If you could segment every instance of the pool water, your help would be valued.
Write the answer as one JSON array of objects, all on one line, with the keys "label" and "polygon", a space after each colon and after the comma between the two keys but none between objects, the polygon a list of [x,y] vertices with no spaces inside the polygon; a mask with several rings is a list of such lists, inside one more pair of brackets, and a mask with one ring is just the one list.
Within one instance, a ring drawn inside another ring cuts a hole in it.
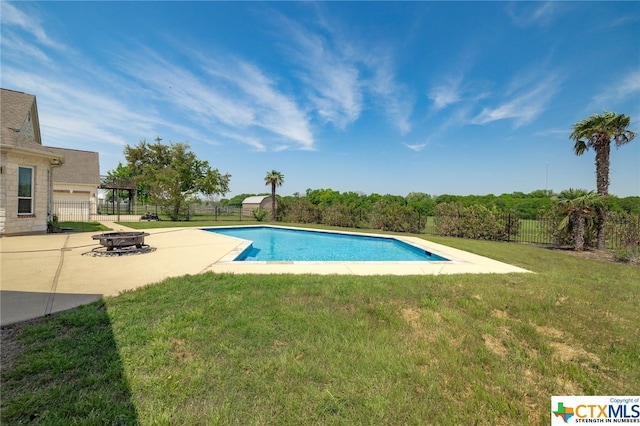
[{"label": "pool water", "polygon": [[447,259],[417,247],[390,237],[365,236],[328,232],[279,228],[273,227],[235,227],[231,228],[209,228],[204,230],[251,241],[252,243],[238,256],[233,260],[237,261],[446,261]]}]

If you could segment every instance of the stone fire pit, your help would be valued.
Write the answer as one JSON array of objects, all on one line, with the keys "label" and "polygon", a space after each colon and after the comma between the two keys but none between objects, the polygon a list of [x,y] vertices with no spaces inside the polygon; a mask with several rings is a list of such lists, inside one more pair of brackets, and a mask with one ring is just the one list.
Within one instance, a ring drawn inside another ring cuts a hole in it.
[{"label": "stone fire pit", "polygon": [[102,248],[93,249],[94,252],[102,252],[108,254],[143,253],[149,251],[149,246],[144,243],[144,237],[150,235],[145,232],[111,232],[91,236],[93,240],[98,240]]}]

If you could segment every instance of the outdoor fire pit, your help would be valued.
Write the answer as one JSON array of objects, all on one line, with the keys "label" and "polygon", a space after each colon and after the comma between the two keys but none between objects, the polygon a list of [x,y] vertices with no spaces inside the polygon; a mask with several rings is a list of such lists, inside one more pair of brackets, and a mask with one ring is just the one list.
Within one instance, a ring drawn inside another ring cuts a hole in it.
[{"label": "outdoor fire pit", "polygon": [[145,232],[111,232],[91,236],[93,237],[91,239],[100,241],[101,248],[97,248],[92,251],[97,252],[106,252],[106,254],[144,253],[142,252],[150,251],[149,245],[144,244],[144,237],[150,235]]}]

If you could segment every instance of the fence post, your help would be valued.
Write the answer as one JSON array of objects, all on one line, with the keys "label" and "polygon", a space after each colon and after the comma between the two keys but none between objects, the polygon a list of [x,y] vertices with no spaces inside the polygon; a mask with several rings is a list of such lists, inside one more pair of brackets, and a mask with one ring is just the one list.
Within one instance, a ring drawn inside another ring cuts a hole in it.
[{"label": "fence post", "polygon": [[510,242],[511,223],[511,213],[508,213],[507,218],[507,242]]}]

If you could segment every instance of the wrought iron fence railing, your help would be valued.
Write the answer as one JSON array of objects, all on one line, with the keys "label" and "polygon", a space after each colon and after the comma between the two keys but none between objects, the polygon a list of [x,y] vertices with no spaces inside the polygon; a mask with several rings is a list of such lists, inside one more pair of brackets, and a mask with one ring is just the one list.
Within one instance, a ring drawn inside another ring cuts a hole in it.
[{"label": "wrought iron fence railing", "polygon": [[[517,214],[493,212],[488,216],[480,210],[469,214],[444,214],[429,216],[416,212],[404,212],[394,221],[380,221],[380,215],[390,216],[386,212],[343,211],[331,211],[325,214],[318,208],[308,214],[287,212],[281,216],[286,221],[297,223],[321,223],[326,225],[381,229],[392,231],[515,242],[556,245],[568,244],[559,236],[558,229],[559,219],[543,213],[536,219],[521,219]],[[170,220],[158,205],[126,202],[76,202],[54,201],[52,213],[62,222],[127,221],[137,221],[156,217],[161,220]],[[606,233],[607,248],[613,248],[640,244],[640,215],[610,213],[607,220]],[[246,214],[241,207],[206,204],[189,205],[187,220],[200,221],[239,221],[256,222],[255,218]],[[355,217],[348,219],[349,213]]]},{"label": "wrought iron fence railing", "polygon": [[[134,221],[145,220],[143,216],[156,217],[161,220],[170,220],[168,216],[163,213],[161,207],[154,204],[130,203],[126,201],[102,202],[88,202],[54,201],[52,205],[52,214],[56,216],[59,221],[64,222],[68,221],[72,222],[115,221]],[[233,206],[197,205],[191,205],[188,209],[187,219],[205,221],[248,221],[256,219],[242,214],[242,208]]]}]

